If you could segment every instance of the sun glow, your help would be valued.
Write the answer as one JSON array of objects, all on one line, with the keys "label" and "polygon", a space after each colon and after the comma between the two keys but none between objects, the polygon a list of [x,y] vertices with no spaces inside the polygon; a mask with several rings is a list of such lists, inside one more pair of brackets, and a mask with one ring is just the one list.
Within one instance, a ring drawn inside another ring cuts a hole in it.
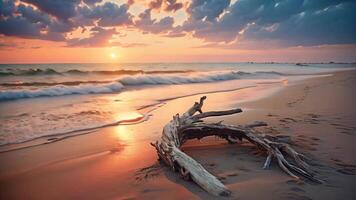
[{"label": "sun glow", "polygon": [[118,57],[116,53],[112,52],[111,54],[110,52],[110,58],[113,59],[117,59]]}]

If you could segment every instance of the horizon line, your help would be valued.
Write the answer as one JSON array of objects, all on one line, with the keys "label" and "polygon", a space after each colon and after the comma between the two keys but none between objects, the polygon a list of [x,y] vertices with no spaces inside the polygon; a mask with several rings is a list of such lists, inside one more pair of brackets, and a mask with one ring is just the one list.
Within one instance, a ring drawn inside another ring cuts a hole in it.
[{"label": "horizon line", "polygon": [[311,62],[288,62],[268,61],[262,61],[264,62],[258,61],[239,61],[235,62],[223,61],[216,61],[212,62],[200,61],[193,61],[191,62],[50,62],[52,63],[44,62],[20,62],[4,63],[0,63],[0,65],[8,65],[25,64],[29,64],[33,65],[40,64],[46,65],[44,64],[236,64],[240,63],[251,64],[299,64],[297,63],[304,64],[356,64],[356,61],[348,62],[329,61]]}]

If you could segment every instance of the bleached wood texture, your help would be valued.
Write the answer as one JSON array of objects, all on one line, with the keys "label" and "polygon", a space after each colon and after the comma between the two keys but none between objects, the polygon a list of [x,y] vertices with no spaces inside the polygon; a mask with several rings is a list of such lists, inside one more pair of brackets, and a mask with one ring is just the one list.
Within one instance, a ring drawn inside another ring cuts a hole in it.
[{"label": "bleached wood texture", "polygon": [[234,114],[242,112],[240,108],[230,110],[222,111],[202,112],[202,108],[206,97],[202,96],[199,102],[195,102],[193,106],[180,116],[177,113],[173,118],[163,129],[162,135],[159,141],[150,144],[156,148],[159,158],[167,165],[181,174],[183,178],[187,180],[191,179],[198,185],[211,194],[218,196],[226,196],[230,195],[230,191],[214,176],[205,170],[203,166],[181,150],[181,146],[188,140],[193,139],[200,139],[209,136],[217,136],[226,140],[230,143],[235,143],[239,140],[247,140],[262,150],[266,152],[267,157],[263,167],[265,169],[269,167],[272,160],[276,160],[281,169],[289,175],[296,179],[305,178],[317,182],[321,182],[314,175],[311,169],[305,161],[305,156],[297,152],[289,145],[285,141],[286,137],[267,135],[257,132],[254,128],[268,125],[263,122],[257,122],[243,126],[239,125],[232,126],[220,123],[205,123],[202,118]]}]

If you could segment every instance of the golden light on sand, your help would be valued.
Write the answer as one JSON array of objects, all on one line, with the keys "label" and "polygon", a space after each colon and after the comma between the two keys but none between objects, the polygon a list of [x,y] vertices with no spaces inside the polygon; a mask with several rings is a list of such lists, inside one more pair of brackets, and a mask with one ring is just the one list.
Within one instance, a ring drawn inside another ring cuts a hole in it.
[{"label": "golden light on sand", "polygon": [[[123,143],[124,144],[130,144],[134,142],[135,140],[135,133],[127,125],[132,124],[138,123],[143,119],[143,115],[135,111],[126,111],[128,112],[123,112],[119,114],[121,115],[116,116],[116,120],[121,122],[120,125],[116,126],[115,129],[115,136],[118,140],[118,141]],[[126,147],[125,149],[126,154],[134,154],[136,150],[135,149],[137,148],[133,147]]]},{"label": "golden light on sand", "polygon": [[120,125],[115,127],[115,131],[112,133],[116,134],[113,136],[116,137],[119,143],[123,145],[125,145],[124,150],[121,155],[125,157],[129,157],[135,154],[137,150],[136,147],[137,149],[136,145],[130,145],[133,144],[135,141],[135,133],[128,127],[130,126]]},{"label": "golden light on sand", "polygon": [[117,138],[119,141],[127,143],[128,142],[132,142],[133,139],[134,141],[134,134],[128,130],[128,126],[120,125],[122,126],[118,125],[120,126],[115,127],[116,132],[115,134]]}]

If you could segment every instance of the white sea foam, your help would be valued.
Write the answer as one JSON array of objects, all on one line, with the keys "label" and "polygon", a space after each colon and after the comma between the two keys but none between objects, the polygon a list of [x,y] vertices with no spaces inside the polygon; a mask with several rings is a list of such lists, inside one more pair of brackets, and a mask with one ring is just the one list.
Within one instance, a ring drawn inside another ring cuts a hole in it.
[{"label": "white sea foam", "polygon": [[221,72],[214,72],[198,73],[189,75],[185,74],[171,75],[143,75],[125,76],[121,77],[118,81],[125,85],[146,85],[169,84],[177,84],[198,83],[202,83],[220,81],[237,79],[241,77],[242,73],[240,72],[226,71]]},{"label": "white sea foam", "polygon": [[[115,101],[111,101],[113,97],[105,98],[95,96],[86,98],[69,98],[64,101],[60,98],[42,99],[31,101],[13,101],[1,102],[0,129],[0,151],[2,145],[23,142],[42,137],[39,141],[41,143],[43,138],[44,143],[50,142],[76,134],[82,134],[81,130],[86,130],[103,127],[117,123],[121,115],[126,117],[125,110],[134,110],[138,108],[145,108],[149,105],[155,105],[167,100],[199,94],[206,94],[220,91],[225,92],[248,87],[259,86],[255,83],[267,83],[286,79],[291,82],[296,79],[305,77],[300,75],[313,75],[324,72],[330,72],[331,69],[318,69],[306,67],[280,65],[276,66],[267,65],[259,66],[249,65],[244,67],[228,68],[221,66],[212,68],[209,63],[201,67],[192,66],[183,68],[172,68],[177,71],[164,71],[174,66],[159,65],[141,70],[132,70],[128,66],[125,70],[107,71],[115,68],[100,69],[79,67],[72,70],[55,68],[61,75],[50,70],[45,70],[44,66],[39,66],[42,70],[33,70],[25,71],[26,74],[35,74],[36,76],[22,74],[21,65],[16,72],[17,66],[11,66],[6,73],[12,73],[17,75],[0,74],[0,101],[28,98],[59,96],[77,94],[83,94],[118,93],[124,90],[128,90],[142,86],[155,85],[190,84],[185,86],[179,86],[180,91],[164,94],[159,92],[169,90],[173,87],[155,87],[156,92],[151,92],[151,88],[129,92],[135,94],[131,97],[121,99],[120,95],[115,95]],[[209,83],[229,80],[235,80],[230,82],[223,82],[215,84],[195,85],[190,83]],[[197,72],[200,70],[221,70],[219,71]],[[270,79],[270,81],[261,81],[256,79]],[[240,81],[236,79],[251,79]],[[238,69],[244,71],[230,71]]]},{"label": "white sea foam", "polygon": [[84,84],[72,86],[63,85],[59,85],[47,87],[43,87],[35,90],[31,89],[27,89],[3,91],[0,92],[0,101],[27,98],[59,96],[77,94],[89,94],[112,93],[121,91],[126,86],[156,85],[166,84],[164,85],[175,84],[202,83],[231,80],[246,78],[275,78],[281,76],[282,74],[275,72],[260,72],[252,73],[229,71],[213,71],[211,72],[206,72],[187,74],[177,74],[173,75],[169,74],[158,74],[128,75],[122,76],[117,80],[111,83],[93,84]]},{"label": "white sea foam", "polygon": [[43,88],[38,89],[34,90],[25,89],[21,90],[3,91],[0,92],[0,100],[9,100],[26,98],[43,97],[48,97],[68,95],[77,94],[93,94],[108,93],[117,92],[123,89],[125,87],[121,83],[117,82],[107,84],[91,85],[66,86],[60,85]]}]

